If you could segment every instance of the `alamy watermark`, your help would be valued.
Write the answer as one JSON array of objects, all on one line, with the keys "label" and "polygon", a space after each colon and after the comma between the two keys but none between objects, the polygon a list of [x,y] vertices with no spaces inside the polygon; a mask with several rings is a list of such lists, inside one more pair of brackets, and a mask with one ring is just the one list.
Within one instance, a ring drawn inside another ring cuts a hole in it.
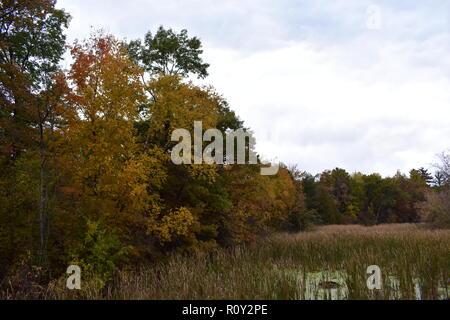
[{"label": "alamy watermark", "polygon": [[67,269],[66,273],[70,275],[67,280],[66,283],[66,287],[70,290],[81,290],[81,269],[79,266],[75,265],[70,265]]},{"label": "alamy watermark", "polygon": [[[191,133],[185,129],[176,129],[172,134],[171,141],[179,143],[172,149],[171,158],[173,163],[177,165],[206,164],[258,164],[257,154],[254,151],[255,141],[254,137],[248,132],[242,129],[226,133],[226,155],[224,152],[224,135],[219,129],[208,129],[203,134],[203,128],[202,121],[194,121],[194,136],[192,141]],[[276,175],[279,170],[279,164],[262,163],[271,167],[261,167],[261,175]],[[203,142],[211,142],[210,144],[203,149]]]},{"label": "alamy watermark", "polygon": [[375,265],[372,265],[367,268],[367,274],[371,274],[367,280],[367,288],[370,290],[381,290],[382,288],[382,283],[381,270],[379,266]]}]

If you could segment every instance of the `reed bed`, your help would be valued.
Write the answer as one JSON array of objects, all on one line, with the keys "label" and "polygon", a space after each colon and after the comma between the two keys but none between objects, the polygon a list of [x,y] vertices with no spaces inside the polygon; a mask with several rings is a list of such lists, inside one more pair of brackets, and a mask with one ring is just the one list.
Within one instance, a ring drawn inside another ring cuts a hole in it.
[{"label": "reed bed", "polygon": [[[229,250],[220,250],[212,254],[194,257],[173,255],[166,261],[137,272],[123,271],[117,273],[109,286],[102,285],[92,277],[84,278],[81,291],[74,292],[66,289],[64,277],[50,284],[42,297],[48,299],[126,299],[149,300],[183,299],[187,300],[200,299],[204,300],[215,299],[249,300],[258,299],[270,300],[337,299],[450,299],[450,230],[429,230],[420,225],[410,224],[371,226],[324,226],[315,231],[295,234],[278,234],[256,244],[236,247]],[[382,273],[382,290],[369,290],[366,283],[369,276],[366,272],[369,265],[378,265]]]}]

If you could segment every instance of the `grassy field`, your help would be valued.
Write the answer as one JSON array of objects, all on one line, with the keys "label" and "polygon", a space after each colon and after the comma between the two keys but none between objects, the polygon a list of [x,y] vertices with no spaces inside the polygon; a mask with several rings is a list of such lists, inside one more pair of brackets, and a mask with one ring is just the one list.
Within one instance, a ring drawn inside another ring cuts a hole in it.
[{"label": "grassy field", "polygon": [[[95,299],[278,299],[448,299],[450,295],[450,230],[426,230],[422,225],[385,225],[373,227],[351,226],[332,226],[322,227],[313,232],[294,234],[279,234],[259,243],[249,246],[220,251],[211,255],[200,257],[192,257],[174,256],[165,262],[141,272],[122,272],[117,274],[111,286],[106,289],[96,285],[95,281],[83,281],[83,290],[76,294],[67,292],[63,279],[54,283],[47,289],[46,297],[56,299],[80,298]],[[366,272],[369,265],[377,265],[382,269],[382,290],[369,290],[366,283],[369,276]]]},{"label": "grassy field", "polygon": [[[298,300],[309,299],[450,299],[450,230],[430,230],[421,225],[408,224],[398,225],[392,224],[372,227],[354,226],[325,226],[313,232],[293,234],[278,234],[257,243],[228,250],[220,250],[211,254],[199,256],[173,255],[165,261],[138,272],[117,272],[112,280],[106,285],[96,276],[82,273],[82,289],[73,291],[66,288],[66,275],[46,286],[33,285],[19,290],[13,286],[0,292],[0,299],[146,299],[155,300],[178,299],[227,299],[238,300],[269,299]],[[381,269],[382,290],[368,290],[367,285],[367,266],[376,265]]]}]

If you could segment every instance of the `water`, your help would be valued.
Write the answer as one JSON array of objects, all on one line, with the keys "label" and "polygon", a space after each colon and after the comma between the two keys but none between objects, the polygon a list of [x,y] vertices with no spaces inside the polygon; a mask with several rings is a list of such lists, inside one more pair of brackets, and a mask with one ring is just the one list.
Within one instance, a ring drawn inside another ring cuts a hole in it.
[{"label": "water", "polygon": [[[344,300],[348,298],[349,294],[349,289],[347,284],[348,278],[348,274],[344,271],[331,271],[305,272],[301,270],[288,270],[287,273],[299,286],[299,290],[300,294],[299,299],[310,300]],[[387,283],[383,284],[388,286],[387,291],[389,297],[393,300],[403,299],[400,280],[394,276],[388,276]],[[450,298],[450,286],[440,283],[435,294],[437,298],[441,300]],[[423,295],[422,281],[418,277],[412,281],[415,300],[421,300]]]}]

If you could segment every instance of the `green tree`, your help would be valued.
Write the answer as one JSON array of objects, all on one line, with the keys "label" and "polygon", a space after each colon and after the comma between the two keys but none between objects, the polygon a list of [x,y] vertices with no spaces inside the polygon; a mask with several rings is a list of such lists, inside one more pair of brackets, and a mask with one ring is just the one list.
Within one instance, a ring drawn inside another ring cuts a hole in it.
[{"label": "green tree", "polygon": [[430,185],[433,181],[433,177],[429,170],[422,167],[418,169],[414,169],[410,171],[410,178],[412,179],[416,179],[416,180],[421,178],[425,184]]},{"label": "green tree", "polygon": [[201,55],[203,53],[201,41],[195,37],[189,38],[187,30],[182,30],[179,34],[170,29],[166,29],[161,25],[154,35],[150,31],[145,35],[144,42],[137,40],[131,41],[128,45],[129,54],[133,61],[142,67],[146,71],[152,75],[158,75],[160,74],[168,76],[179,75],[186,78],[189,74],[197,75],[200,79],[209,76],[207,71],[209,64],[203,62]]}]

